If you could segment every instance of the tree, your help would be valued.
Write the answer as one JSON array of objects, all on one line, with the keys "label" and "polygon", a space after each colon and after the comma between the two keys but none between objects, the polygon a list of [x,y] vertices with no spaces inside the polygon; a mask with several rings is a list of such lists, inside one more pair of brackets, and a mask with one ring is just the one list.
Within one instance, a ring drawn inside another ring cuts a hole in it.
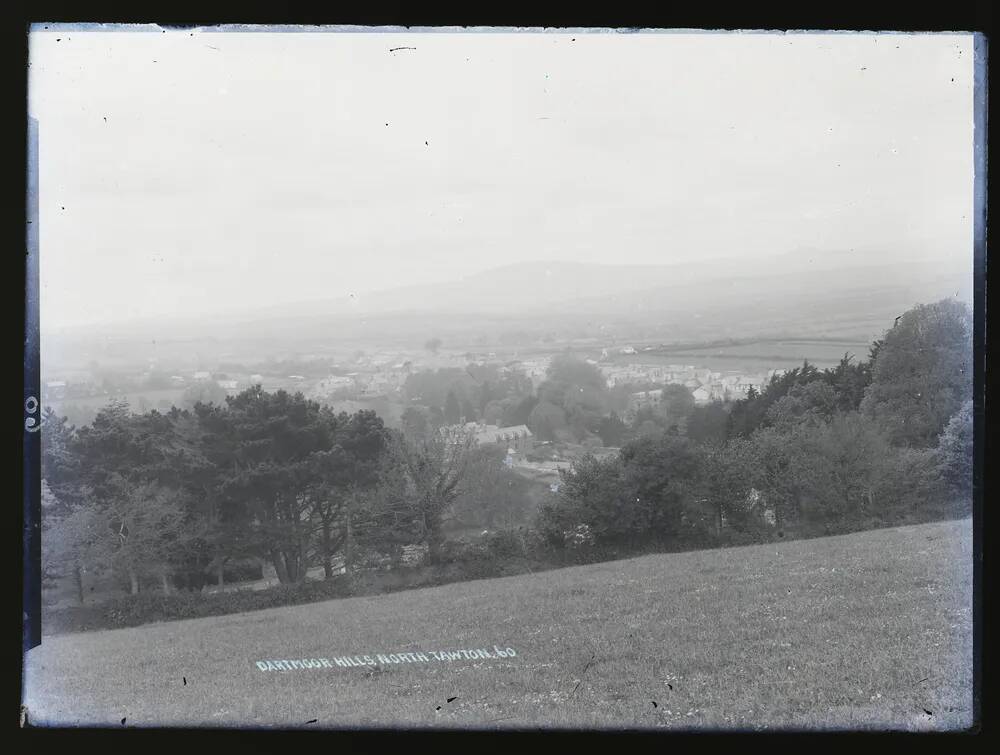
[{"label": "tree", "polygon": [[582,524],[590,528],[596,541],[604,544],[611,543],[634,542],[647,526],[646,512],[634,505],[634,497],[625,480],[623,463],[619,456],[600,459],[588,454],[575,462],[570,470],[560,470],[561,485],[555,497],[542,505],[536,518],[536,527],[549,542],[557,547],[563,545],[565,533]]},{"label": "tree", "polygon": [[132,595],[138,593],[142,576],[159,576],[165,592],[169,592],[169,563],[185,539],[185,512],[178,493],[155,483],[138,483],[116,474],[110,482],[110,494],[99,501],[94,510],[104,523],[104,536],[90,544],[89,552],[93,558],[128,576]]},{"label": "tree", "polygon": [[826,375],[815,366],[804,360],[802,367],[798,367],[780,374],[774,374],[760,392],[754,390],[748,391],[746,398],[735,401],[729,414],[727,435],[731,437],[736,436],[747,437],[760,427],[767,427],[770,423],[767,418],[767,413],[771,406],[789,393],[794,386],[824,380]]},{"label": "tree", "polygon": [[611,413],[610,415],[602,419],[601,424],[598,430],[603,445],[607,447],[619,447],[624,442],[628,428],[624,421],[615,413]]},{"label": "tree", "polygon": [[934,304],[917,306],[902,315],[896,325],[887,332],[877,352],[871,383],[866,390],[861,405],[862,411],[883,426],[894,444],[925,448],[931,448],[949,420],[972,395],[972,315],[967,305],[954,299],[945,299]]},{"label": "tree", "polygon": [[318,453],[330,451],[332,444],[327,420],[318,403],[307,400],[301,393],[292,394],[282,391],[267,394],[257,386],[227,399],[228,408],[205,415],[223,441],[217,451],[223,470],[219,491],[252,540],[246,545],[271,561],[281,583],[296,582],[304,578],[310,544],[314,502],[312,473]]},{"label": "tree", "polygon": [[753,471],[752,446],[748,440],[739,438],[725,443],[707,443],[700,447],[701,459],[701,478],[700,491],[701,499],[714,513],[716,535],[721,537],[724,527],[728,524],[741,531],[750,529],[754,512],[751,507]]},{"label": "tree", "polygon": [[892,503],[892,491],[888,485],[893,451],[887,438],[871,420],[857,413],[837,414],[830,422],[812,425],[802,424],[794,435],[791,470],[802,490],[804,515],[814,521],[824,521],[833,531],[856,525],[867,518],[882,518],[886,505]]},{"label": "tree", "polygon": [[644,529],[661,543],[700,542],[712,529],[711,509],[705,503],[699,489],[701,476],[702,459],[697,447],[687,438],[678,434],[663,434],[638,439],[626,445],[621,452],[627,485],[636,498],[635,507],[644,512],[640,520],[644,522]]},{"label": "tree", "polygon": [[184,391],[181,398],[182,407],[193,408],[197,403],[223,405],[227,395],[225,390],[215,381],[209,380],[191,384]]},{"label": "tree", "polygon": [[802,383],[792,386],[786,395],[776,401],[767,409],[765,416],[769,425],[793,424],[800,422],[820,422],[830,419],[837,410],[839,402],[837,391],[829,384],[822,381],[817,380],[807,383]]},{"label": "tree", "polygon": [[412,406],[403,411],[400,422],[403,433],[409,437],[425,437],[432,431],[430,414],[426,407]]},{"label": "tree", "polygon": [[960,408],[951,418],[939,437],[936,452],[936,461],[941,478],[950,488],[954,494],[965,501],[970,501],[973,488],[973,403],[971,399],[965,401]]},{"label": "tree", "polygon": [[568,431],[566,414],[561,407],[546,400],[538,402],[531,411],[528,421],[528,425],[539,439],[545,441],[562,440]]},{"label": "tree", "polygon": [[[597,367],[568,355],[559,355],[554,357],[547,372],[546,380],[539,386],[538,395],[539,403],[532,412],[532,417],[541,422],[542,434],[555,436],[563,423],[574,439],[579,441],[598,433],[602,419],[610,409],[610,397],[604,376]],[[546,404],[559,409],[563,412],[563,421],[559,422],[557,416],[547,407],[536,416],[535,412],[539,412],[539,407]]]},{"label": "tree", "polygon": [[461,407],[457,397],[454,391],[450,390],[447,395],[444,410],[445,420],[450,424],[456,424],[460,421],[461,415]]},{"label": "tree", "polygon": [[325,579],[333,578],[332,558],[342,546],[351,547],[357,501],[362,493],[372,488],[377,483],[380,458],[386,446],[387,436],[382,420],[372,411],[362,411],[350,416],[345,413],[337,415],[325,410],[324,416],[332,443],[331,449],[314,453],[309,462],[309,475],[311,479],[306,495],[311,503],[311,512],[318,525],[318,548],[324,569]]},{"label": "tree", "polygon": [[435,337],[428,340],[425,344],[425,348],[432,353],[436,354],[440,348],[444,344],[440,338]]},{"label": "tree", "polygon": [[497,446],[486,446],[471,449],[466,484],[462,485],[453,507],[453,517],[464,525],[484,528],[511,527],[524,521],[528,512],[528,481],[508,468],[504,463],[505,449]]},{"label": "tree", "polygon": [[723,402],[719,401],[715,401],[703,406],[695,406],[688,418],[686,435],[697,443],[710,442],[723,442],[727,440],[728,413]]},{"label": "tree", "polygon": [[675,429],[682,434],[686,432],[688,420],[695,407],[695,401],[693,395],[689,389],[683,385],[677,384],[669,384],[664,387],[661,397],[660,410],[665,422],[665,426],[667,430]]},{"label": "tree", "polygon": [[393,471],[393,484],[382,488],[388,492],[388,501],[384,502],[383,509],[390,511],[395,518],[405,514],[413,526],[414,538],[428,544],[428,554],[432,561],[439,559],[444,539],[443,527],[451,512],[451,507],[467,483],[468,471],[475,445],[474,436],[463,428],[448,430],[444,429],[424,439],[407,439],[397,433],[391,435],[388,444],[389,457],[399,473]]}]

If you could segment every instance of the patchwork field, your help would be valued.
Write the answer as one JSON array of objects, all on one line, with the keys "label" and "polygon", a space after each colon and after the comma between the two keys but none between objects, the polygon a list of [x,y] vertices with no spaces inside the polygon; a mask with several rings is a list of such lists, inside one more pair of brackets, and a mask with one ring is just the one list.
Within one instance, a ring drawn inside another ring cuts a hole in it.
[{"label": "patchwork field", "polygon": [[967,519],[775,545],[652,556],[530,575],[120,630],[48,637],[26,657],[24,698],[29,724],[133,726],[180,725],[315,727],[425,727],[526,728],[551,727],[752,729],[757,728],[883,728],[925,730],[965,728],[972,724],[972,525]]}]

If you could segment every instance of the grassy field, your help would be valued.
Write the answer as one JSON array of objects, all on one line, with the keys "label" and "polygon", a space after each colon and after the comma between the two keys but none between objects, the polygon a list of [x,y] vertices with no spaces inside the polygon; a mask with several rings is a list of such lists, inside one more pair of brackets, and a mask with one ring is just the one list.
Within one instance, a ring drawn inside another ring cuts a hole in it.
[{"label": "grassy field", "polygon": [[751,372],[772,369],[788,369],[801,366],[805,359],[820,368],[834,367],[846,353],[853,354],[857,362],[868,358],[870,343],[856,340],[830,339],[765,339],[757,341],[726,345],[708,345],[701,347],[664,347],[652,352],[640,352],[636,355],[615,355],[613,361],[619,363],[640,362],[646,364],[690,364],[697,367],[723,371],[733,370]]},{"label": "grassy field", "polygon": [[[48,637],[27,656],[24,701],[33,724],[140,726],[169,725],[352,727],[390,726],[504,728],[572,727],[651,728],[886,728],[927,731],[968,727],[972,722],[971,519],[780,544],[652,556],[528,575],[129,629]],[[341,668],[336,657],[422,652],[428,660]],[[435,659],[430,652],[490,649],[514,649],[514,657]],[[256,662],[324,658],[332,667],[261,671]]]}]

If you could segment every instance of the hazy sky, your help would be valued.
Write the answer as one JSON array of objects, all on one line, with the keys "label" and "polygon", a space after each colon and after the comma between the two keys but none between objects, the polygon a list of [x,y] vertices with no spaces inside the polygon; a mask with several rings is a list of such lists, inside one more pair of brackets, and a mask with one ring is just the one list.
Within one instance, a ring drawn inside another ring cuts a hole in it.
[{"label": "hazy sky", "polygon": [[767,258],[799,249],[864,249],[875,259],[972,259],[972,37],[965,35],[327,33],[89,32],[64,30],[34,31],[30,39],[29,113],[40,121],[41,320],[43,328],[171,314],[209,314],[448,279],[502,265],[542,259],[619,263],[655,263],[746,254]]}]

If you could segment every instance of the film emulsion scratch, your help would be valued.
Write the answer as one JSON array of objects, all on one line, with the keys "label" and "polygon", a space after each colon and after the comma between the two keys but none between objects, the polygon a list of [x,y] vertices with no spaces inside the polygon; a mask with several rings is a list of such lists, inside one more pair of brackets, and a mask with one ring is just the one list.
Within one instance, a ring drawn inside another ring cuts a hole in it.
[{"label": "film emulsion scratch", "polygon": [[979,670],[974,630],[974,516],[981,510],[982,340],[985,180],[985,39],[969,34],[247,27],[108,27],[46,23],[30,29],[27,323],[24,395],[25,576],[23,727],[353,728],[966,731],[977,723]]}]

